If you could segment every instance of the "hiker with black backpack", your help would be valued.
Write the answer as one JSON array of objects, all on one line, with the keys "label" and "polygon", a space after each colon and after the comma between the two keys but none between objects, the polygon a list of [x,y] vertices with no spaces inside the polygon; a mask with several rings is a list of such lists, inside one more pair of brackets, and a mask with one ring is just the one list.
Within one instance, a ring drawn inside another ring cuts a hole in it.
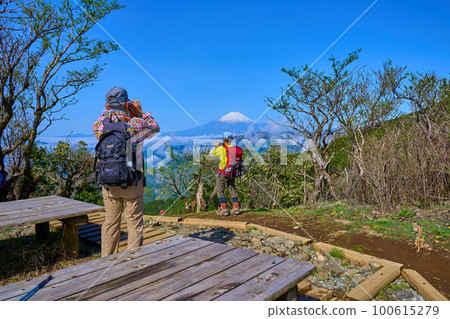
[{"label": "hiker with black backpack", "polygon": [[[219,200],[220,206],[216,214],[223,216],[228,216],[229,214],[240,215],[238,194],[235,187],[235,181],[236,177],[241,177],[243,172],[243,164],[242,158],[243,152],[240,147],[231,145],[233,139],[233,135],[230,131],[223,134],[223,144],[216,140],[214,147],[210,152],[210,156],[218,156],[220,159],[217,176],[216,177],[216,183],[215,190]],[[227,209],[225,197],[225,188],[228,187],[233,203],[233,208],[231,212]]]},{"label": "hiker with black backpack", "polygon": [[128,238],[128,249],[141,246],[143,242],[143,214],[144,202],[143,197],[145,182],[142,146],[144,140],[159,132],[159,126],[150,114],[143,112],[139,101],[130,101],[126,90],[119,87],[114,87],[106,93],[106,109],[93,126],[93,132],[99,141],[95,149],[96,161],[96,180],[101,184],[105,210],[105,221],[102,226],[101,239],[101,252],[104,257],[118,252],[120,237],[120,227],[123,211],[127,222]]}]

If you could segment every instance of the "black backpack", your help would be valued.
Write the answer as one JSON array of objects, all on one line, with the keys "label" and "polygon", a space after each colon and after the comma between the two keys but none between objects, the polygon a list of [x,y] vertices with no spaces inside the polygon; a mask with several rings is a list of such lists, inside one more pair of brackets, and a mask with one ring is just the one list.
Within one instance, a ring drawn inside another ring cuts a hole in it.
[{"label": "black backpack", "polygon": [[95,164],[96,180],[108,190],[108,186],[120,186],[126,188],[131,185],[136,185],[143,172],[136,170],[136,151],[135,146],[132,142],[128,132],[126,123],[118,118],[118,122],[113,122],[110,117],[103,120],[104,128],[95,149]]}]

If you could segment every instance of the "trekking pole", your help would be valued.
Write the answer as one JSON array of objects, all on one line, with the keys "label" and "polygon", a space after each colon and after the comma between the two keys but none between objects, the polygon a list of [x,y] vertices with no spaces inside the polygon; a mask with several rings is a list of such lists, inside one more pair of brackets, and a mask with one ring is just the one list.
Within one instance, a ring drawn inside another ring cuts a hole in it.
[{"label": "trekking pole", "polygon": [[54,278],[53,276],[49,275],[46,279],[41,282],[24,296],[18,301],[26,301],[32,297],[36,292],[45,286],[48,282]]}]

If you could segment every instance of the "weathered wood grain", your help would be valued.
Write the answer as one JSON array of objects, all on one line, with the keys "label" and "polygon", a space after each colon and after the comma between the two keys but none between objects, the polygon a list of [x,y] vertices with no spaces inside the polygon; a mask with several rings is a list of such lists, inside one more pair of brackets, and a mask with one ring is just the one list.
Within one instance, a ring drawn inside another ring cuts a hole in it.
[{"label": "weathered wood grain", "polygon": [[44,214],[37,216],[32,216],[32,215],[24,217],[19,217],[15,219],[7,221],[2,221],[0,216],[0,230],[2,229],[21,226],[34,224],[41,223],[49,221],[56,219],[62,219],[74,217],[84,215],[89,212],[97,210],[96,208],[88,209],[76,207],[67,210],[62,210]]},{"label": "weathered wood grain", "polygon": [[94,208],[101,209],[104,207],[84,202],[68,199],[63,200],[56,200],[50,203],[42,203],[38,205],[34,204],[29,204],[33,206],[30,206],[18,209],[15,209],[13,203],[15,202],[6,202],[7,204],[11,203],[11,206],[7,212],[2,212],[2,220],[9,220],[18,216],[28,216],[32,215],[37,216],[51,212],[57,211],[63,209],[70,209],[76,207],[83,209],[87,208],[88,209]]},{"label": "weathered wood grain", "polygon": [[[121,296],[116,300],[159,300],[203,280],[208,280],[208,278],[253,257],[257,255],[257,253],[214,243],[211,247],[213,251],[222,251],[221,254],[199,256],[197,262],[195,256],[191,256],[192,262],[180,272],[164,275],[164,277],[160,276],[158,281],[151,283],[142,282],[142,287]],[[230,249],[226,250],[222,247],[229,247]]]},{"label": "weathered wood grain", "polygon": [[0,229],[25,225],[42,223],[57,219],[64,219],[83,215],[100,210],[104,210],[104,208],[100,206],[91,204],[76,200],[55,196],[50,196],[46,197],[36,198],[0,203]]},{"label": "weathered wood grain", "polygon": [[[101,270],[111,266],[114,263],[121,263],[133,259],[137,256],[144,258],[149,254],[161,252],[165,249],[179,245],[188,240],[188,239],[181,236],[174,236],[174,237],[155,242],[150,245],[142,246],[128,251],[124,253],[119,253],[106,257],[94,260],[57,271],[51,274],[55,277],[51,282],[55,284],[83,276],[93,272]],[[48,276],[48,274],[43,274],[43,275],[8,285],[0,287],[0,300],[5,300],[13,298],[20,299],[20,297],[33,288],[40,282]]]},{"label": "weathered wood grain", "polygon": [[290,260],[286,260],[281,263],[251,279],[239,286],[215,299],[219,301],[241,301],[274,300],[281,296],[293,288],[302,280],[310,275],[316,268],[314,265],[298,261]]},{"label": "weathered wood grain", "polygon": [[24,199],[6,202],[0,202],[0,214],[11,214],[12,211],[23,209],[32,209],[36,206],[40,205],[44,205],[58,203],[64,203],[67,199],[65,198],[52,195],[52,196],[41,197],[28,199]]},{"label": "weathered wood grain", "polygon": [[138,256],[136,258],[117,264],[117,263],[108,271],[103,270],[92,272],[86,275],[78,277],[72,284],[68,282],[57,284],[51,283],[38,292],[40,293],[35,295],[29,300],[58,300],[77,293],[81,293],[87,290],[90,286],[94,287],[114,280],[128,274],[141,271],[147,268],[182,255],[213,243],[202,241],[189,239],[174,247],[167,248],[164,253],[152,253],[145,256],[145,258]]},{"label": "weathered wood grain", "polygon": [[279,257],[261,254],[257,255],[206,279],[194,284],[167,297],[161,300],[212,300],[229,291],[237,287],[245,282],[284,261],[284,259]]},{"label": "weathered wood grain", "polygon": [[[197,265],[225,255],[225,258],[219,259],[226,264],[228,259],[233,257],[228,252],[233,250],[233,247],[222,245],[218,246],[213,244],[201,248],[195,251],[195,254],[189,253],[156,265],[134,274],[122,277],[112,283],[90,289],[88,296],[83,296],[83,300],[109,300],[120,296],[125,300],[135,300],[138,295],[148,293],[150,290],[158,294],[158,290],[168,290],[165,279],[170,279],[168,284],[176,282],[182,284],[176,279],[180,277],[192,283],[192,277],[185,273],[187,268],[193,265]],[[219,268],[224,267],[216,263],[215,266]],[[122,296],[130,294],[130,298]],[[156,300],[152,298],[146,300]],[[164,284],[160,283],[164,280]]]}]

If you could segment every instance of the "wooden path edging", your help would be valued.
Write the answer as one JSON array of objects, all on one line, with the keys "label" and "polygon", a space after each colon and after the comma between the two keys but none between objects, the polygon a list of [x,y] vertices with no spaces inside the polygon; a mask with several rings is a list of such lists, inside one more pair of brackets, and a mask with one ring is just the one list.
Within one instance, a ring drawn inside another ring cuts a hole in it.
[{"label": "wooden path edging", "polygon": [[424,278],[416,271],[411,269],[403,269],[401,275],[425,300],[430,301],[448,301],[448,299],[446,298],[436,289]]},{"label": "wooden path edging", "polygon": [[256,224],[250,224],[247,224],[247,227],[254,227],[262,231],[267,234],[281,237],[292,240],[293,241],[299,241],[303,244],[308,244],[313,243],[311,239],[292,234],[267,227]]},{"label": "wooden path edging", "polygon": [[181,223],[181,224],[188,225],[203,225],[213,227],[217,227],[232,228],[236,229],[245,230],[248,226],[248,222],[231,221],[213,220],[203,219],[185,218]]},{"label": "wooden path edging", "polygon": [[164,222],[172,222],[177,223],[182,221],[183,220],[182,217],[174,216],[162,216],[148,215],[144,215],[144,220],[148,220],[151,219],[155,221]]},{"label": "wooden path edging", "polygon": [[370,301],[382,290],[385,285],[389,284],[393,281],[400,276],[403,265],[395,264],[389,264],[384,266],[349,292],[346,296],[346,300],[355,301]]},{"label": "wooden path edging", "polygon": [[353,251],[348,249],[325,243],[321,242],[317,242],[312,245],[317,250],[323,250],[329,252],[334,248],[339,250],[344,253],[346,258],[352,261],[367,265],[371,262],[375,262],[383,266],[388,265],[395,264],[399,266],[403,266],[402,264],[387,260],[372,256]]}]

